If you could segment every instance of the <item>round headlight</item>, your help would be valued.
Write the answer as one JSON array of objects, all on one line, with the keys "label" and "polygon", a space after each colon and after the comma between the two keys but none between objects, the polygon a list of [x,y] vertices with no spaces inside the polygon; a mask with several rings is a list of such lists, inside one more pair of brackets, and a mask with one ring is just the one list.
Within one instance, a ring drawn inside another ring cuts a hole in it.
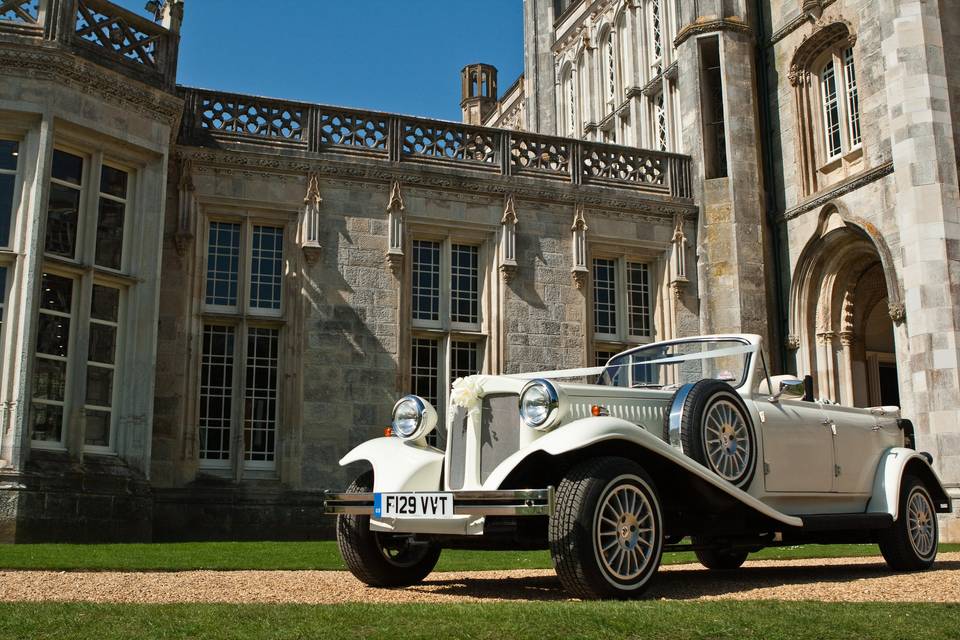
[{"label": "round headlight", "polygon": [[436,425],[436,412],[428,402],[415,395],[409,395],[400,399],[396,404],[393,411],[392,428],[394,434],[403,439],[413,439],[422,437],[428,434]]},{"label": "round headlight", "polygon": [[559,404],[558,394],[554,386],[546,380],[533,380],[526,385],[520,396],[520,414],[523,421],[527,426],[538,429],[546,429],[552,427],[557,415]]}]

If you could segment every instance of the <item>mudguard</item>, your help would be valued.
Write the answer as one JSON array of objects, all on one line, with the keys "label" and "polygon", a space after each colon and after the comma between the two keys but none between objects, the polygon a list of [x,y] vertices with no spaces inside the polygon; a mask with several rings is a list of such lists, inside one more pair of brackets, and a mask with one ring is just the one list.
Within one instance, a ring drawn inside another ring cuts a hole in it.
[{"label": "mudguard", "polygon": [[440,487],[444,456],[443,452],[435,448],[419,445],[394,437],[381,437],[361,443],[344,456],[338,463],[343,466],[360,461],[367,461],[372,465],[374,473],[374,492],[411,491],[437,491]]},{"label": "mudguard", "polygon": [[483,489],[497,489],[513,469],[534,452],[541,451],[554,456],[584,448],[604,441],[615,440],[624,440],[640,446],[664,458],[686,472],[691,473],[728,494],[745,505],[770,518],[790,526],[799,527],[803,524],[800,518],[781,513],[722,479],[694,460],[688,457],[656,436],[632,423],[615,417],[595,418],[591,417],[571,422],[556,430],[548,433],[509,457],[497,467],[483,485]]},{"label": "mudguard", "polygon": [[888,449],[881,457],[874,480],[873,492],[867,508],[868,513],[888,513],[896,520],[898,516],[901,483],[907,469],[925,481],[930,491],[937,513],[951,512],[951,500],[925,455],[912,449],[896,447]]}]

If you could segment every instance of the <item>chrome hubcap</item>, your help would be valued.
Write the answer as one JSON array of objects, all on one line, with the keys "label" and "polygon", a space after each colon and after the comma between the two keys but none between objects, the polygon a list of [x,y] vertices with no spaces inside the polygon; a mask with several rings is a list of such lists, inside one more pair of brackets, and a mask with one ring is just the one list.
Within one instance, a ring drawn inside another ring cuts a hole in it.
[{"label": "chrome hubcap", "polygon": [[652,559],[656,531],[652,508],[648,499],[639,488],[631,484],[624,484],[615,487],[606,497],[599,506],[596,527],[596,536],[600,559],[608,572],[617,579],[627,581],[635,579],[642,574]]},{"label": "chrome hubcap", "polygon": [[915,488],[908,499],[907,520],[909,537],[914,550],[922,557],[929,557],[933,551],[937,541],[935,516],[929,500],[924,492]]},{"label": "chrome hubcap", "polygon": [[718,400],[708,410],[705,418],[704,433],[704,450],[713,470],[727,480],[732,482],[740,479],[747,469],[751,456],[749,431],[738,407],[728,400]]}]

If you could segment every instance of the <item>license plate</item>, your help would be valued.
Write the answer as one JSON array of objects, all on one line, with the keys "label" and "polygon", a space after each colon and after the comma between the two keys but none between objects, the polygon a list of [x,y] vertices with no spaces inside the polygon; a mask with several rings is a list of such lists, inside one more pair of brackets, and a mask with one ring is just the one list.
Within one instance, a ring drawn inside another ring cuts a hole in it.
[{"label": "license plate", "polygon": [[374,493],[374,517],[383,518],[449,518],[454,516],[453,501],[453,494],[440,492],[411,492],[407,493]]}]

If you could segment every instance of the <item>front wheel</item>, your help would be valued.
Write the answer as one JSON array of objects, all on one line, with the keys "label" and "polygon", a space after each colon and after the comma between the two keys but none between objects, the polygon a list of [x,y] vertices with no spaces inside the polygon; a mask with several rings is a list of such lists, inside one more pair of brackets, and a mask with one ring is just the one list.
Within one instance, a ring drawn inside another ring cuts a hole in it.
[{"label": "front wheel", "polygon": [[557,489],[555,513],[550,519],[549,542],[553,563],[563,586],[575,596],[586,599],[617,598],[633,598],[641,594],[659,567],[663,548],[663,532],[661,510],[653,481],[640,465],[630,460],[616,457],[605,457],[586,461],[574,467],[567,473]]},{"label": "front wheel", "polygon": [[[419,583],[430,574],[438,561],[441,549],[438,544],[415,541],[412,536],[371,531],[369,526],[370,516],[364,515],[340,514],[337,519],[337,540],[339,549],[347,567],[356,578],[367,585],[377,587],[402,587]],[[346,493],[365,493],[372,491],[373,479],[371,472],[362,475],[348,487]]]},{"label": "front wheel", "polygon": [[938,549],[938,523],[934,505],[928,490],[921,480],[913,476],[904,476],[901,486],[898,515],[897,519],[890,528],[880,532],[879,541],[880,550],[889,567],[897,571],[914,571],[928,569],[933,565]]}]

